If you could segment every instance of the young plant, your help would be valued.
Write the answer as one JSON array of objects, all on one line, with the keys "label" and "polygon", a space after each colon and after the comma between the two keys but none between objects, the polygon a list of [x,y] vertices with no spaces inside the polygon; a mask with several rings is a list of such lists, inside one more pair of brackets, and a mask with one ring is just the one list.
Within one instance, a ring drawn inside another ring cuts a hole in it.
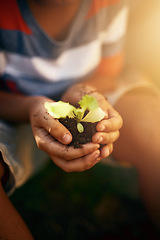
[{"label": "young plant", "polygon": [[[78,108],[76,108],[70,104],[65,102],[60,101],[52,103],[47,102],[45,103],[45,107],[50,115],[57,119],[62,118],[67,118],[65,117],[74,118],[77,122],[77,129],[81,134],[84,130],[84,128],[81,122],[90,122],[92,123],[97,122],[103,119],[105,116],[106,115],[102,109],[98,106],[98,102],[97,101],[93,96],[85,95],[78,103],[80,107]],[[87,110],[87,115],[86,113]]]}]

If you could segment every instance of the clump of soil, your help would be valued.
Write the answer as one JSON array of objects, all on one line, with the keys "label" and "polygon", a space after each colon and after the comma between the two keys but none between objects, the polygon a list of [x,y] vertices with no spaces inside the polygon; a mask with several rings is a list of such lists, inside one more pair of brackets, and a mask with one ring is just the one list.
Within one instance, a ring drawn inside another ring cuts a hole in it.
[{"label": "clump of soil", "polygon": [[73,146],[75,148],[81,148],[83,143],[84,144],[85,144],[92,141],[92,137],[96,132],[96,128],[97,122],[93,123],[89,122],[81,122],[84,128],[84,130],[81,134],[77,129],[77,121],[73,118],[65,117],[67,118],[60,118],[59,121],[71,132],[72,136],[72,142],[67,146]]}]

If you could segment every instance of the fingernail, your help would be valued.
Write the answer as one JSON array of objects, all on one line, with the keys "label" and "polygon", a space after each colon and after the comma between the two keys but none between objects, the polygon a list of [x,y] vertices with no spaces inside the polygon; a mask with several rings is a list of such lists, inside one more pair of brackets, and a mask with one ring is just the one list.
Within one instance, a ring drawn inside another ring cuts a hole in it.
[{"label": "fingernail", "polygon": [[100,143],[104,140],[102,139],[104,138],[100,137],[97,142]]},{"label": "fingernail", "polygon": [[100,128],[100,131],[104,131],[105,130],[105,126],[103,124]]},{"label": "fingernail", "polygon": [[94,150],[96,150],[100,148],[100,144],[95,144]]},{"label": "fingernail", "polygon": [[109,149],[107,149],[109,148],[105,149],[105,157],[108,157],[110,153]]},{"label": "fingernail", "polygon": [[102,158],[98,157],[95,162],[96,165],[98,162],[100,162],[101,159]]},{"label": "fingernail", "polygon": [[98,159],[100,155],[100,152],[97,152],[95,155],[95,159]]},{"label": "fingernail", "polygon": [[71,138],[70,134],[66,134],[64,135],[62,140],[64,144],[69,144],[71,142]]}]

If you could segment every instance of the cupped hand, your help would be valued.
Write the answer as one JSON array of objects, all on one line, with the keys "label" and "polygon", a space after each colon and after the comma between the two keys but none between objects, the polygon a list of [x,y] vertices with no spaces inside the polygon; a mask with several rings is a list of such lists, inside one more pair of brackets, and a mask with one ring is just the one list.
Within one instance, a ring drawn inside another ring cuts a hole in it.
[{"label": "cupped hand", "polygon": [[92,137],[92,142],[100,144],[104,147],[101,147],[100,152],[100,157],[101,159],[107,157],[112,153],[113,149],[113,144],[119,137],[119,130],[122,126],[123,125],[123,121],[121,117],[117,111],[112,107],[104,96],[104,95],[99,92],[94,88],[91,86],[82,84],[79,84],[72,86],[63,96],[62,100],[74,104],[80,100],[84,95],[88,94],[95,97],[97,100],[99,105],[106,114],[106,117],[97,124],[97,130],[96,134]]},{"label": "cupped hand", "polygon": [[46,101],[53,102],[53,101],[47,98],[41,97],[35,97],[32,106],[30,110],[30,120],[33,133],[36,142],[38,147],[47,153],[56,165],[62,169],[67,172],[79,171],[83,171],[90,168],[96,164],[100,159],[100,151],[99,149],[100,145],[96,143],[91,143],[85,144],[82,148],[76,149],[67,146],[72,140],[72,136],[70,132],[56,119],[49,115],[44,105]]},{"label": "cupped hand", "polygon": [[100,158],[104,158],[109,156],[112,153],[113,149],[113,144],[119,137],[119,131],[123,124],[123,121],[121,117],[117,111],[108,103],[107,113],[108,117],[108,118],[101,120],[97,125],[97,131],[92,138],[93,143],[98,143],[104,145],[101,149],[100,152]]}]

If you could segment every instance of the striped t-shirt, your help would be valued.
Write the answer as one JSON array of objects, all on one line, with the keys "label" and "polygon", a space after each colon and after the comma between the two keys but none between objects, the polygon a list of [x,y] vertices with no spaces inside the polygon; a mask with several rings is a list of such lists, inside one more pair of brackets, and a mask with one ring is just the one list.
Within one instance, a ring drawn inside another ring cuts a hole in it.
[{"label": "striped t-shirt", "polygon": [[[78,12],[71,25],[66,38],[62,41],[55,40],[48,36],[36,21],[30,10],[26,0],[0,0],[0,89],[11,92],[20,93],[33,96],[38,95],[44,95],[58,100],[61,95],[71,84],[84,79],[92,74],[97,73],[106,75],[106,82],[108,77],[115,76],[121,71],[123,60],[122,53],[123,43],[126,26],[128,9],[127,4],[127,0],[82,0]],[[53,22],[52,25],[57,24]]]}]

